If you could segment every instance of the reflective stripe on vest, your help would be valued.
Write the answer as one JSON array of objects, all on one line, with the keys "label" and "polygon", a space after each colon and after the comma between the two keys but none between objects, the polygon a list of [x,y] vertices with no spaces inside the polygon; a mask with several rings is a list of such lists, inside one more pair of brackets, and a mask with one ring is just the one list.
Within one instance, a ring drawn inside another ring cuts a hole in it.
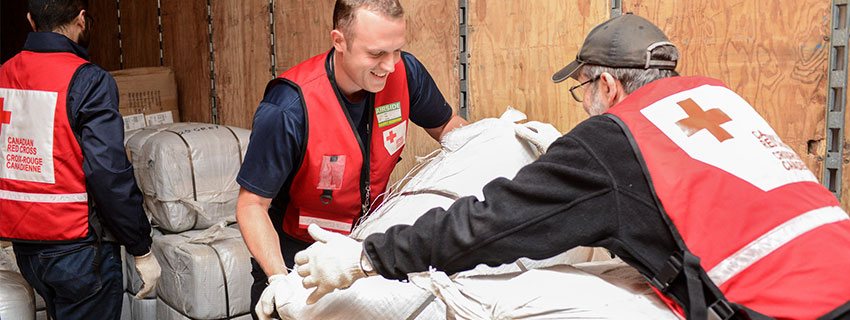
[{"label": "reflective stripe on vest", "polygon": [[65,194],[49,194],[27,193],[4,190],[0,190],[0,199],[7,200],[27,202],[50,203],[63,203],[84,202],[88,202],[87,193]]},{"label": "reflective stripe on vest", "polygon": [[764,257],[803,234],[823,225],[849,219],[848,215],[839,207],[831,206],[810,211],[794,218],[776,227],[748,244],[732,255],[723,260],[708,272],[709,277],[717,286],[721,286],[728,280],[752,265]]}]

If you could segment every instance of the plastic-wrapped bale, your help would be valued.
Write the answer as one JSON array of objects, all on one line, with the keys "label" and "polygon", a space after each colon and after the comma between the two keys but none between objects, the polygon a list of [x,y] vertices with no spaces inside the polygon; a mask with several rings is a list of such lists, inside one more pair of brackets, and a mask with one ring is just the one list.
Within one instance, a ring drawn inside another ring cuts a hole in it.
[{"label": "plastic-wrapped bale", "polygon": [[[520,111],[510,109],[498,119],[485,119],[452,131],[443,138],[442,148],[430,157],[416,170],[402,181],[408,183],[398,190],[388,189],[384,203],[355,228],[350,237],[363,239],[370,234],[384,231],[391,226],[399,224],[411,224],[429,209],[440,206],[446,208],[458,197],[471,195],[483,199],[482,188],[488,182],[499,177],[513,177],[522,167],[538,158],[560,134],[552,125],[535,122],[521,124],[515,123],[526,118]],[[287,276],[288,288],[292,293],[281,317],[288,319],[446,319],[446,306],[428,291],[413,284],[372,277],[358,281],[351,288],[330,293],[315,304],[309,306],[304,303],[310,292],[301,286],[301,278],[294,272]],[[565,263],[591,261],[599,251],[588,248],[579,248],[542,262],[524,259],[518,264],[511,264],[498,268],[480,267],[465,274],[495,274]]]},{"label": "plastic-wrapped bale", "polygon": [[[133,256],[125,251],[122,246],[123,274],[126,280],[124,285],[125,293],[125,308],[122,313],[129,313],[130,319],[137,320],[156,320],[156,291],[152,291],[143,299],[137,299],[133,296],[141,289],[143,283],[135,267],[135,260]],[[152,228],[152,236],[156,237],[163,235],[157,228]]]},{"label": "plastic-wrapped bale", "polygon": [[[156,320],[207,320],[207,318],[194,318],[188,317],[171,307],[163,301],[157,297],[156,302]],[[242,315],[225,318],[213,318],[216,320],[251,320],[252,318],[250,314],[242,314]]]},{"label": "plastic-wrapped bale", "polygon": [[156,298],[136,299],[133,294],[124,291],[123,298],[122,319],[143,320],[157,320],[157,307]]},{"label": "plastic-wrapped bale", "polygon": [[447,305],[449,316],[460,319],[540,319],[542,314],[547,319],[678,319],[653,292],[643,277],[634,269],[621,262],[604,261],[581,264],[573,266],[561,265],[515,273],[449,278],[445,273],[434,271],[411,275],[410,280],[424,289],[432,292]]},{"label": "plastic-wrapped bale", "polygon": [[174,123],[143,128],[128,138],[126,148],[134,165],[137,181],[144,195],[144,205],[153,222],[159,227],[170,232],[181,232],[186,230],[207,228],[220,221],[235,221],[235,206],[239,188],[235,180],[248,144],[251,131],[244,129],[210,124],[192,123]]},{"label": "plastic-wrapped bale", "polygon": [[251,277],[250,255],[238,229],[225,227],[223,222],[206,229],[155,237],[153,241],[153,250],[162,268],[161,278],[157,287],[158,304],[157,309],[157,319],[173,319],[166,316],[172,311],[160,309],[163,304],[184,317],[194,319],[225,319],[236,318],[249,313]]},{"label": "plastic-wrapped bale", "polygon": [[8,270],[2,270],[0,273],[0,319],[13,319],[30,320],[35,319],[36,311],[33,290],[19,273]]}]

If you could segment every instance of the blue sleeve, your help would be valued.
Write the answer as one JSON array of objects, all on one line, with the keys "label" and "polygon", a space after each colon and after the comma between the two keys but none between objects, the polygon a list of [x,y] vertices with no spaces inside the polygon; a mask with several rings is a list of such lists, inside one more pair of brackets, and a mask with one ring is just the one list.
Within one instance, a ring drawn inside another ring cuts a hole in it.
[{"label": "blue sleeve", "polygon": [[83,155],[83,168],[86,180],[87,192],[93,201],[95,213],[105,228],[133,255],[141,255],[147,253],[151,244],[151,226],[143,210],[142,203],[142,195],[135,181],[133,168],[126,155],[123,142],[124,136],[124,122],[118,111],[118,92],[114,79],[104,70],[92,64],[83,66],[78,70],[70,87],[66,106],[71,110],[69,118],[72,129],[78,138]]},{"label": "blue sleeve", "polygon": [[286,181],[291,178],[293,172],[303,156],[305,130],[305,115],[299,93],[295,88],[279,79],[275,79],[270,82],[263,99],[260,103],[254,115],[252,132],[246,155],[237,177],[237,182],[245,189],[262,197],[273,198],[278,194]]},{"label": "blue sleeve", "polygon": [[452,108],[445,99],[441,92],[423,64],[419,61],[410,53],[405,52],[401,53],[407,69],[410,98],[410,118],[412,122],[423,128],[434,128],[442,126],[451,118],[452,112]]}]

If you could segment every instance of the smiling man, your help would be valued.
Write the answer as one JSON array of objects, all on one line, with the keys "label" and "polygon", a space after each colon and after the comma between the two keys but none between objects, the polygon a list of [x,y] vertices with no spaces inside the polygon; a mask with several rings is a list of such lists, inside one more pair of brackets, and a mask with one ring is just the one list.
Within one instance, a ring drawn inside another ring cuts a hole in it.
[{"label": "smiling man", "polygon": [[377,195],[384,192],[390,175],[405,145],[409,121],[423,128],[438,142],[443,134],[467,122],[455,115],[424,66],[411,54],[404,52],[406,26],[403,9],[397,0],[338,0],[333,13],[332,48],[297,65],[270,82],[254,117],[251,141],[237,180],[241,186],[237,209],[237,219],[248,247],[255,259],[252,263],[252,305],[256,305],[256,316],[265,319],[275,313],[275,295],[285,294],[281,285],[288,268],[293,266],[293,255],[313,242],[305,228],[312,223],[346,235],[357,219],[369,210]]}]

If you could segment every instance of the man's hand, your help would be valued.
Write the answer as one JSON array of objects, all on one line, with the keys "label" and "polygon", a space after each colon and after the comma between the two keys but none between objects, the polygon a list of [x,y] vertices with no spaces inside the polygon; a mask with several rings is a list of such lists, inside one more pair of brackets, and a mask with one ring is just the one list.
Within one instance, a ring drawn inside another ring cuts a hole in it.
[{"label": "man's hand", "polygon": [[268,278],[268,285],[262,294],[255,308],[255,313],[260,320],[270,320],[274,311],[277,310],[278,314],[282,314],[282,308],[287,304],[290,297],[293,293],[294,284],[290,284],[290,278],[285,274],[277,274]]},{"label": "man's hand", "polygon": [[306,249],[296,254],[294,263],[298,264],[297,273],[303,277],[303,286],[308,289],[316,287],[315,291],[308,297],[306,304],[313,304],[325,295],[337,289],[349,288],[356,280],[367,276],[360,266],[360,261],[362,249],[362,244],[348,237],[322,229],[316,225],[312,224],[308,227],[308,232],[317,242]]},{"label": "man's hand", "polygon": [[135,269],[142,281],[142,286],[139,291],[135,296],[136,299],[143,299],[151,292],[155,289],[159,279],[160,278],[161,268],[155,256],[154,256],[150,250],[147,254],[140,256],[134,256]]}]

